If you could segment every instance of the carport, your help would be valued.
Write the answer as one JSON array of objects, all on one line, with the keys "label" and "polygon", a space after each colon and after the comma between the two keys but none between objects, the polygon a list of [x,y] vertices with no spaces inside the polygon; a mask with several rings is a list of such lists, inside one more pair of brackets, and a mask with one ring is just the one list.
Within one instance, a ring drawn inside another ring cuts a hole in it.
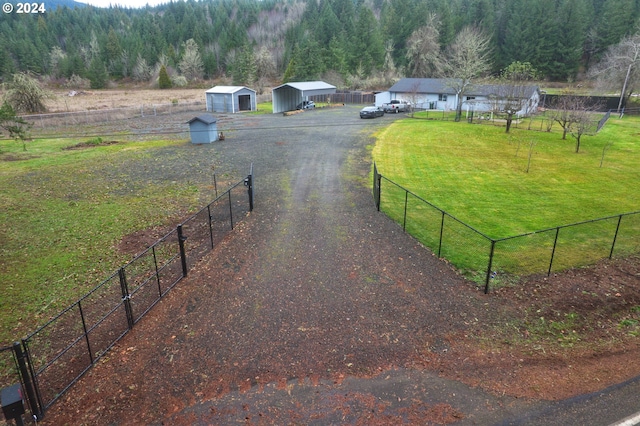
[{"label": "carport", "polygon": [[336,87],[325,82],[321,81],[312,81],[308,82],[291,82],[280,85],[272,90],[273,113],[280,113],[295,110],[298,104],[312,96],[332,94],[336,93]]}]

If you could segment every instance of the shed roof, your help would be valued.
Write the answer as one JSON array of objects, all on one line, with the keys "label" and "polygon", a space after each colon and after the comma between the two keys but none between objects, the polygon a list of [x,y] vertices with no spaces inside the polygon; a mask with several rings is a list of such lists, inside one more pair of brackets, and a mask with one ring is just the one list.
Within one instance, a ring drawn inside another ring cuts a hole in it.
[{"label": "shed roof", "polygon": [[188,125],[196,121],[199,121],[205,124],[212,124],[217,122],[217,120],[213,115],[209,114],[202,114],[200,115],[195,117],[188,121]]},{"label": "shed roof", "polygon": [[209,89],[204,93],[224,93],[229,94],[237,92],[243,89],[247,89],[254,92],[256,91],[245,86],[213,86],[215,87]]}]

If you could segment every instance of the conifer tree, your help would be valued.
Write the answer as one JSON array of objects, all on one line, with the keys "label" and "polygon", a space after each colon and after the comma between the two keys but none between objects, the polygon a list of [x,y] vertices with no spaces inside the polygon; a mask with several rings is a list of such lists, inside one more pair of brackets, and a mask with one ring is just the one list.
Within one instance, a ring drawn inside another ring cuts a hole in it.
[{"label": "conifer tree", "polygon": [[161,89],[167,89],[172,87],[172,83],[167,71],[166,66],[162,65],[159,72],[158,83],[158,87]]}]

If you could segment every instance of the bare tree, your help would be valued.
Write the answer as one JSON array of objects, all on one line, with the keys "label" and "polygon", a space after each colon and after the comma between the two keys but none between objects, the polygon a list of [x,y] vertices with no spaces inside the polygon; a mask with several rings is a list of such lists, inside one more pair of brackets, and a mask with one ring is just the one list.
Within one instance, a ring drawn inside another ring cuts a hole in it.
[{"label": "bare tree", "polygon": [[599,167],[601,168],[603,164],[606,152],[613,144],[614,142],[615,141],[611,140],[604,145],[601,157],[600,165]]},{"label": "bare tree", "polygon": [[438,28],[440,24],[435,14],[430,14],[425,25],[415,30],[411,35],[407,41],[407,46],[406,57],[408,61],[408,72],[411,77],[438,77],[442,75],[443,69],[443,64],[439,41],[440,32]]},{"label": "bare tree", "polygon": [[262,46],[254,57],[255,69],[255,76],[258,92],[261,93],[268,84],[274,77],[276,73],[276,67],[275,62],[271,53],[266,46]]},{"label": "bare tree", "polygon": [[516,61],[503,70],[498,81],[500,84],[495,86],[495,99],[494,108],[496,113],[503,113],[506,117],[506,133],[509,133],[514,118],[518,113],[523,112],[528,114],[531,107],[530,100],[535,90],[535,86],[530,82],[537,77],[537,71],[527,62],[523,63]]},{"label": "bare tree", "polygon": [[587,101],[587,97],[579,96],[570,93],[566,93],[558,97],[552,105],[553,110],[552,114],[553,120],[561,126],[563,130],[563,134],[562,139],[565,140],[566,136],[569,132],[571,127],[574,122],[579,120],[582,111],[586,111],[588,109],[586,99]]},{"label": "bare tree", "polygon": [[414,116],[415,111],[417,103],[418,103],[420,83],[416,81],[411,86],[408,95],[410,103],[409,107],[410,109],[410,117],[413,118]]},{"label": "bare tree", "polygon": [[640,83],[640,33],[637,33],[632,36],[627,37],[617,44],[609,48],[600,62],[590,70],[589,75],[597,80],[598,84],[605,88],[613,88],[620,91],[620,97],[618,105],[618,114],[624,105],[625,96],[628,99]]},{"label": "bare tree", "polygon": [[132,76],[135,81],[148,81],[151,79],[152,71],[151,66],[149,66],[145,58],[138,54],[134,67],[132,71]]},{"label": "bare tree", "polygon": [[571,121],[569,125],[569,131],[571,135],[576,141],[575,153],[578,153],[580,149],[581,139],[584,134],[595,134],[595,130],[597,123],[594,113],[591,111],[585,109],[583,110],[577,110],[573,112]]},{"label": "bare tree", "polygon": [[398,77],[398,72],[395,64],[393,58],[393,54],[395,47],[393,40],[391,38],[385,42],[385,56],[383,68],[383,75],[385,80],[385,84],[392,85]]},{"label": "bare tree", "polygon": [[529,143],[529,147],[527,164],[526,173],[528,173],[530,169],[531,161],[534,150],[534,146],[535,147],[537,143],[538,142],[532,139]]},{"label": "bare tree", "polygon": [[445,60],[444,66],[445,72],[448,78],[447,84],[457,95],[456,121],[460,120],[462,113],[462,107],[463,97],[469,90],[472,86],[473,80],[486,74],[490,69],[490,38],[483,31],[476,27],[465,27],[456,37],[454,41],[448,50]]},{"label": "bare tree", "polygon": [[204,68],[202,59],[197,44],[192,38],[183,43],[184,51],[180,62],[178,66],[183,76],[188,80],[193,80],[202,78]]}]

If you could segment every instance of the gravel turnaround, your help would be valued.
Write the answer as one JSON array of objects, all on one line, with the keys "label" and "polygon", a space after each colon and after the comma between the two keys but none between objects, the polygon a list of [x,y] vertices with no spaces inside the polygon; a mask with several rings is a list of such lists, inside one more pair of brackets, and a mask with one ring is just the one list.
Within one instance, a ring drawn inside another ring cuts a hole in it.
[{"label": "gravel turnaround", "polygon": [[431,360],[448,351],[450,342],[474,333],[485,322],[495,321],[492,299],[464,280],[375,208],[368,179],[371,165],[369,149],[374,131],[401,115],[361,121],[356,106],[307,111],[298,115],[226,116],[218,122],[227,139],[208,146],[184,148],[215,158],[217,172],[243,177],[253,162],[255,174],[255,208],[218,247],[203,259],[108,355],[50,409],[43,424],[171,424],[176,425],[241,424],[483,424],[499,422],[520,410],[538,407],[545,403],[498,395],[440,377]]}]

